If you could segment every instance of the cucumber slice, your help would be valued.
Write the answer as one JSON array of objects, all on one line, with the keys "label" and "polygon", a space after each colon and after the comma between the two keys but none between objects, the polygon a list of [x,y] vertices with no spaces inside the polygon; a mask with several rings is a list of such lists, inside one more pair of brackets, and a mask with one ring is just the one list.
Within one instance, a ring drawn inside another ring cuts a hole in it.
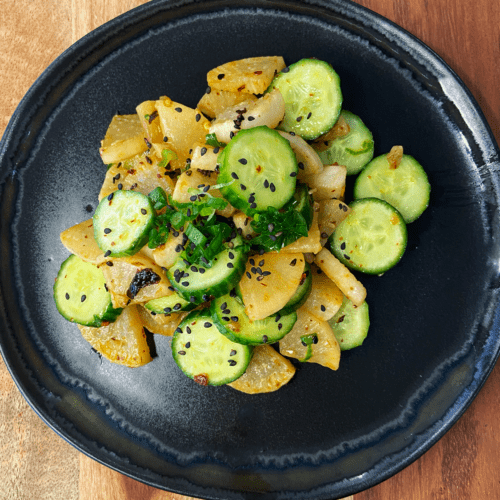
[{"label": "cucumber slice", "polygon": [[218,183],[223,185],[220,189],[221,193],[232,205],[248,215],[252,215],[257,212],[266,210],[270,206],[280,209],[291,199],[295,191],[298,166],[295,155],[288,141],[281,136],[278,132],[265,126],[260,126],[238,132],[219,156],[220,168]]},{"label": "cucumber slice", "polygon": [[216,386],[226,384],[239,378],[245,371],[252,357],[252,347],[234,343],[220,333],[218,329],[214,324],[208,309],[190,312],[176,330],[173,337],[171,347],[174,360],[185,375],[201,385],[212,385]]},{"label": "cucumber slice", "polygon": [[343,303],[337,314],[328,321],[339,343],[341,350],[348,350],[361,345],[366,337],[368,333],[370,323],[369,316],[369,307],[365,300],[361,305],[356,306],[348,299],[344,297]]},{"label": "cucumber slice", "polygon": [[163,314],[168,315],[182,311],[189,311],[195,308],[197,305],[185,299],[177,293],[175,292],[170,295],[151,300],[146,303],[145,306],[148,310],[156,314]]},{"label": "cucumber slice", "polygon": [[106,257],[125,257],[135,254],[147,243],[149,233],[153,226],[155,212],[151,200],[145,195],[139,192],[127,190],[118,190],[103,198],[99,204],[93,217],[94,235],[99,248],[104,252]]},{"label": "cucumber slice", "polygon": [[285,205],[284,209],[287,209],[289,205],[293,206],[304,218],[306,220],[308,229],[310,229],[312,224],[314,215],[313,204],[313,200],[312,195],[309,194],[309,187],[305,184],[298,183],[296,190],[292,199]]},{"label": "cucumber slice", "polygon": [[315,139],[332,128],[339,116],[343,100],[339,76],[327,62],[316,59],[302,59],[281,71],[274,79],[268,90],[279,89],[285,101],[285,117],[279,128],[288,132],[293,132],[308,140]]},{"label": "cucumber slice", "polygon": [[245,307],[242,300],[235,294],[227,294],[212,301],[210,309],[211,315],[214,322],[221,333],[232,341],[240,344],[247,345],[271,344],[278,341],[292,329],[296,321],[297,317],[296,313],[292,312],[286,315],[278,313],[261,320],[251,321],[245,313]]},{"label": "cucumber slice", "polygon": [[407,241],[407,232],[406,225],[402,216],[397,210],[386,202],[375,198],[366,198],[350,203],[351,212],[337,227],[328,240],[333,254],[344,264],[349,268],[369,274],[380,274],[391,268],[399,262],[405,250]]},{"label": "cucumber slice", "polygon": [[98,267],[81,259],[75,255],[71,255],[62,264],[53,289],[56,306],[61,315],[70,321],[84,326],[99,327],[110,322],[114,322],[123,309],[113,307],[110,293],[107,290],[103,273]]},{"label": "cucumber slice", "polygon": [[298,287],[296,291],[285,306],[279,313],[283,316],[289,314],[298,309],[306,302],[310,294],[312,287],[312,275],[311,268],[309,263],[305,262],[305,265],[301,280]]},{"label": "cucumber slice", "polygon": [[350,130],[347,135],[326,141],[326,143],[320,143],[313,145],[322,161],[326,165],[330,165],[336,163],[343,165],[347,168],[347,175],[352,175],[357,174],[372,160],[374,152],[374,146],[373,135],[358,116],[346,110],[342,110],[340,115],[347,123]]},{"label": "cucumber slice", "polygon": [[425,211],[429,204],[431,190],[427,175],[422,166],[412,157],[404,154],[397,168],[392,168],[385,154],[372,160],[359,175],[354,186],[354,199],[373,197],[383,199],[396,208],[402,215],[407,224],[415,220]]},{"label": "cucumber slice", "polygon": [[168,271],[167,275],[176,292],[187,301],[193,304],[198,304],[226,294],[237,285],[245,270],[247,254],[242,238],[238,236],[224,245],[227,247],[214,258],[214,264],[209,268],[191,265],[180,256],[175,263]]}]

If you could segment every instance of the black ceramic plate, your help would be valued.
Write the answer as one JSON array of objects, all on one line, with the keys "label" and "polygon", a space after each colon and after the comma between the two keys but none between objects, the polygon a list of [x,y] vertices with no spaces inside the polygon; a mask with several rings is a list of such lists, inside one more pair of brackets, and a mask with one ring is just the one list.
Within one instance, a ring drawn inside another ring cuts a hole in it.
[{"label": "black ceramic plate", "polygon": [[[1,144],[1,345],[4,358],[23,395],[48,425],[84,453],[113,468],[148,484],[196,497],[234,499],[248,498],[327,499],[352,494],[382,481],[415,460],[449,429],[476,395],[498,357],[500,336],[496,317],[499,284],[498,149],[475,101],[453,72],[423,44],[388,21],[344,0],[307,2],[222,0],[199,2],[151,2],[116,19],[79,41],[52,64],[32,87],[13,116]],[[307,363],[290,384],[275,394],[248,396],[226,387],[204,389],[182,375],[171,358],[168,339],[156,337],[157,358],[145,367],[132,370],[110,364],[93,353],[74,325],[59,317],[52,299],[52,284],[66,251],[59,242],[60,231],[91,216],[105,171],[98,154],[99,143],[114,112],[131,113],[139,102],[165,95],[193,107],[206,88],[206,72],[222,62],[257,55],[283,55],[288,64],[309,55],[331,62],[341,76],[346,108],[361,116],[374,134],[377,155],[400,143],[426,167],[432,186],[431,205],[422,217],[409,226],[409,245],[402,262],[382,277],[364,277],[373,325],[364,346],[344,354],[338,372]]]}]

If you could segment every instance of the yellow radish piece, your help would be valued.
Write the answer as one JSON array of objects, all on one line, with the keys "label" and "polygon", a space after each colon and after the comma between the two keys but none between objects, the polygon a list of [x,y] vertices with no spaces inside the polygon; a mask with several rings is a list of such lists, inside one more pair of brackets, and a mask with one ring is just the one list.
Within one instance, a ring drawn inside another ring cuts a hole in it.
[{"label": "yellow radish piece", "polygon": [[108,325],[97,328],[78,325],[83,337],[89,342],[94,349],[111,362],[123,365],[129,367],[136,367],[144,365],[152,360],[144,329],[138,311],[134,305],[125,308],[116,320]]},{"label": "yellow radish piece", "polygon": [[[297,312],[297,320],[293,328],[279,343],[279,349],[281,354],[288,357],[292,357],[304,362],[317,363],[333,370],[337,370],[339,366],[341,353],[339,344],[329,324],[325,321],[318,319],[307,311],[301,308]],[[315,336],[318,341],[311,341]]]},{"label": "yellow radish piece", "polygon": [[264,253],[266,254],[251,256],[247,262],[246,271],[239,284],[246,313],[251,320],[263,319],[279,311],[286,305],[297,289],[304,271],[305,261],[303,253]]},{"label": "yellow radish piece", "polygon": [[344,295],[335,283],[324,273],[317,267],[311,265],[312,281],[312,286],[311,291],[306,301],[301,307],[319,319],[327,321],[333,317],[341,307],[343,301]]},{"label": "yellow radish piece", "polygon": [[255,346],[252,358],[244,374],[235,381],[228,384],[231,387],[237,390],[248,394],[252,394],[274,392],[289,382],[294,375],[296,370],[292,363],[267,344]]},{"label": "yellow radish piece", "polygon": [[234,92],[245,92],[251,94],[262,94],[270,85],[275,75],[285,67],[285,62],[281,56],[266,56],[262,57],[255,57],[232,61],[212,69],[207,73],[207,80],[208,84],[212,89],[223,90]]}]

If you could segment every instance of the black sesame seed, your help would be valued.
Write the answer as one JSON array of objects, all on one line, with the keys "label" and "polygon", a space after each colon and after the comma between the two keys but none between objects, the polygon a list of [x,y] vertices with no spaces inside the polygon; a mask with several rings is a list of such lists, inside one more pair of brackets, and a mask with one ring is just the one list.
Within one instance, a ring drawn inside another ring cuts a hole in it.
[{"label": "black sesame seed", "polygon": [[264,182],[264,187],[267,188],[269,187],[269,181],[266,179]]},{"label": "black sesame seed", "polygon": [[235,297],[237,296],[236,291],[234,288],[230,291],[229,295],[234,298]]},{"label": "black sesame seed", "polygon": [[290,68],[288,67],[286,67],[282,69],[281,72],[284,73],[288,73],[290,70]]},{"label": "black sesame seed", "polygon": [[251,275],[247,270],[246,275],[249,279],[251,279]]},{"label": "black sesame seed", "polygon": [[256,267],[251,267],[251,271],[254,275],[255,273],[256,275],[257,271]]},{"label": "black sesame seed", "polygon": [[346,243],[344,242],[342,242],[340,246],[341,250],[345,250],[346,246]]},{"label": "black sesame seed", "polygon": [[240,319],[236,316],[231,316],[231,320],[235,322],[238,322],[239,320]]},{"label": "black sesame seed", "polygon": [[253,209],[257,208],[257,204],[255,203],[251,203],[250,208]]},{"label": "black sesame seed", "polygon": [[178,303],[174,305],[173,309],[176,311],[180,310],[182,307],[183,306],[179,303]]},{"label": "black sesame seed", "polygon": [[211,86],[207,87],[205,92],[206,94],[210,94],[211,92],[211,87],[209,87]]},{"label": "black sesame seed", "polygon": [[143,208],[141,210],[141,214],[145,215],[147,214],[147,210]]},{"label": "black sesame seed", "polygon": [[230,356],[233,356],[237,354],[237,351],[233,349],[232,349],[230,353]]},{"label": "black sesame seed", "polygon": [[259,266],[263,266],[265,263],[264,259],[263,261],[262,259],[258,264]]},{"label": "black sesame seed", "polygon": [[183,246],[179,244],[175,247],[175,252],[179,253],[182,252],[183,248]]},{"label": "black sesame seed", "polygon": [[218,154],[220,149],[221,148],[217,146],[217,147],[214,148],[213,151],[214,154]]},{"label": "black sesame seed", "polygon": [[302,170],[306,169],[305,168],[304,164],[303,162],[299,162],[298,165],[298,167]]},{"label": "black sesame seed", "polygon": [[194,195],[190,197],[190,201],[194,201],[193,202],[197,200],[197,196],[195,195]]},{"label": "black sesame seed", "polygon": [[275,322],[277,322],[281,319],[281,315],[278,313],[277,313],[275,318]]},{"label": "black sesame seed", "polygon": [[205,272],[205,268],[201,268],[203,267],[199,268],[199,270],[200,274],[204,274]]},{"label": "black sesame seed", "polygon": [[211,323],[207,321],[207,322],[204,323],[204,327],[207,328],[208,328],[212,327],[212,323]]},{"label": "black sesame seed", "polygon": [[350,260],[350,257],[347,255],[345,254],[343,255],[345,259]]},{"label": "black sesame seed", "polygon": [[181,286],[187,287],[189,286],[189,282],[185,281],[181,283],[183,285]]},{"label": "black sesame seed", "polygon": [[207,149],[206,147],[202,147],[200,151],[200,155],[202,156],[206,154],[207,153]]},{"label": "black sesame seed", "polygon": [[153,163],[150,157],[149,156],[145,156],[145,158],[147,162],[147,163],[151,165]]},{"label": "black sesame seed", "polygon": [[176,109],[174,110],[180,113],[181,111],[182,113],[182,108],[181,107],[177,107],[173,109]]},{"label": "black sesame seed", "polygon": [[191,330],[189,326],[187,326],[186,329],[187,334],[191,334]]},{"label": "black sesame seed", "polygon": [[296,121],[299,122],[301,121],[303,117],[301,116],[300,116],[296,118]]},{"label": "black sesame seed", "polygon": [[312,115],[312,112],[309,112],[307,116],[307,120],[308,118],[309,120]]},{"label": "black sesame seed", "polygon": [[241,158],[238,160],[241,164],[245,165],[247,164],[247,160],[245,158]]},{"label": "black sesame seed", "polygon": [[222,73],[220,74],[216,77],[220,80],[222,80],[224,78],[225,74]]},{"label": "black sesame seed", "polygon": [[195,117],[196,122],[198,122],[201,118],[201,116],[198,112]]},{"label": "black sesame seed", "polygon": [[240,187],[242,190],[246,190],[247,188],[245,185],[241,184],[240,183]]},{"label": "black sesame seed", "polygon": [[225,310],[227,307],[227,302],[223,302],[225,303],[221,304],[220,308],[221,310]]},{"label": "black sesame seed", "polygon": [[163,139],[164,142],[168,142],[168,137],[166,136],[164,136]]},{"label": "black sesame seed", "polygon": [[65,296],[65,297],[68,301],[70,297],[68,293],[66,293]]},{"label": "black sesame seed", "polygon": [[326,311],[326,307],[323,305],[320,306],[322,312],[325,312]]},{"label": "black sesame seed", "polygon": [[256,119],[255,118],[254,116],[248,116],[247,119],[248,121],[252,121]]},{"label": "black sesame seed", "polygon": [[224,316],[223,315],[222,320],[228,322],[230,321],[230,318],[226,316]]},{"label": "black sesame seed", "polygon": [[282,329],[282,325],[280,322],[278,325],[278,330],[281,330]]},{"label": "black sesame seed", "polygon": [[202,296],[202,300],[205,302],[208,302],[210,298],[207,294],[205,294]]},{"label": "black sesame seed", "polygon": [[276,188],[274,184],[272,183],[271,182],[270,187],[271,192],[275,192],[276,190]]},{"label": "black sesame seed", "polygon": [[290,177],[296,177],[297,176],[297,172],[291,172],[290,175]]},{"label": "black sesame seed", "polygon": [[268,339],[268,336],[267,335],[263,335],[262,340],[264,343],[267,343]]},{"label": "black sesame seed", "polygon": [[172,309],[169,307],[165,307],[164,309],[164,313],[169,314],[171,313]]},{"label": "black sesame seed", "polygon": [[105,234],[109,234],[111,231],[111,229],[109,228],[105,228],[104,231]]},{"label": "black sesame seed", "polygon": [[318,343],[318,338],[319,337],[315,336],[313,338],[313,343],[316,344]]},{"label": "black sesame seed", "polygon": [[264,277],[269,275],[272,273],[269,271],[264,271],[262,275],[263,277],[264,275]]},{"label": "black sesame seed", "polygon": [[190,344],[191,346],[190,342],[188,342],[185,344],[185,348],[190,348]]},{"label": "black sesame seed", "polygon": [[179,353],[177,354],[182,355],[186,355],[186,352],[182,350],[177,352]]},{"label": "black sesame seed", "polygon": [[228,360],[230,366],[235,366],[237,363],[235,360]]},{"label": "black sesame seed", "polygon": [[227,263],[227,268],[231,268],[230,269],[234,268],[234,267],[233,263]]},{"label": "black sesame seed", "polygon": [[[179,327],[174,331],[177,333],[182,333],[182,329]],[[188,333],[190,333],[189,330]]]},{"label": "black sesame seed", "polygon": [[109,250],[105,252],[104,257],[108,257],[111,253],[111,250]]},{"label": "black sesame seed", "polygon": [[204,187],[203,190],[204,193],[208,192],[211,187],[212,186],[208,185]]},{"label": "black sesame seed", "polygon": [[295,266],[297,262],[297,260],[295,257],[290,263],[291,266]]},{"label": "black sesame seed", "polygon": [[196,301],[196,297],[194,296],[190,296],[189,300],[191,303],[195,303]]},{"label": "black sesame seed", "polygon": [[111,267],[113,266],[113,262],[111,261],[106,261],[106,266],[107,264],[110,268]]},{"label": "black sesame seed", "polygon": [[230,253],[229,251],[228,256],[230,259],[234,259],[234,255],[231,251]]},{"label": "black sesame seed", "polygon": [[86,299],[86,295],[82,295],[81,298],[81,302],[84,302]]},{"label": "black sesame seed", "polygon": [[110,201],[113,199],[114,193],[110,193],[112,194],[109,194],[107,198],[109,202]]}]

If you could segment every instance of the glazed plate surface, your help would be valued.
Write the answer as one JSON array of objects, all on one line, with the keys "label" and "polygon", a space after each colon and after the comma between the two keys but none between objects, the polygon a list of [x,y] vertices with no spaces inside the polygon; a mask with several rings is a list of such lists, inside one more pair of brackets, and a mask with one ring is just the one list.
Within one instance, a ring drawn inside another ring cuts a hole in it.
[{"label": "glazed plate surface", "polygon": [[[61,55],[43,74],[20,103],[1,142],[1,217],[0,222],[1,350],[18,388],[45,422],[78,449],[114,469],[156,487],[206,499],[331,499],[359,492],[391,476],[420,456],[449,429],[476,396],[499,354],[498,297],[499,273],[499,150],[480,110],[468,91],[443,61],[415,38],[383,18],[347,1],[215,1],[150,2],[95,30]],[[201,388],[181,374],[171,357],[168,338],[155,336],[156,358],[143,368],[130,370],[99,359],[75,327],[59,316],[52,298],[52,286],[61,262],[69,255],[58,239],[61,231],[92,216],[105,171],[97,148],[114,113],[134,113],[137,103],[164,95],[194,108],[206,88],[206,71],[229,60],[262,55],[282,55],[288,65],[306,56],[329,61],[341,77],[345,108],[359,115],[374,134],[376,156],[386,152],[399,143],[426,168],[432,187],[430,206],[420,219],[409,225],[409,245],[402,261],[382,277],[365,276],[372,327],[363,347],[344,353],[337,373],[314,364],[304,364],[290,384],[276,393],[250,396],[227,387]]]}]

